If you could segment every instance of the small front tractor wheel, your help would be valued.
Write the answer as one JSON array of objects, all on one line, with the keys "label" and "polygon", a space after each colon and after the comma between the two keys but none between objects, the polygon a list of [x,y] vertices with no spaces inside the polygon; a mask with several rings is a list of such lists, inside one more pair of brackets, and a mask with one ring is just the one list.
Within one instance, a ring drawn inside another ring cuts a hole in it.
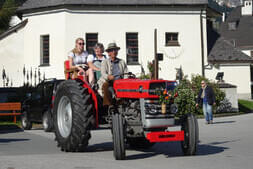
[{"label": "small front tractor wheel", "polygon": [[92,127],[92,123],[94,120],[94,104],[89,93],[87,88],[83,88],[82,83],[78,82],[74,80],[68,80],[61,83],[58,88],[56,92],[55,103],[54,101],[53,117],[55,134],[58,145],[62,151],[71,152],[77,152],[84,151],[88,144],[88,142],[91,136],[90,131]]},{"label": "small front tractor wheel", "polygon": [[124,119],[121,114],[117,113],[116,113],[112,115],[112,128],[113,140],[114,156],[116,160],[124,160],[125,158],[125,134]]},{"label": "small front tractor wheel", "polygon": [[51,113],[49,111],[45,111],[47,112],[44,112],[42,119],[42,122],[43,128],[45,132],[49,132],[52,131],[53,127],[53,123]]},{"label": "small front tractor wheel", "polygon": [[199,135],[198,123],[195,116],[192,114],[187,114],[183,119],[182,124],[182,128],[180,129],[184,131],[184,141],[181,141],[181,145],[184,155],[194,155],[196,154],[198,141]]},{"label": "small front tractor wheel", "polygon": [[32,123],[29,118],[26,111],[24,111],[21,116],[21,125],[24,130],[30,130],[32,127]]}]

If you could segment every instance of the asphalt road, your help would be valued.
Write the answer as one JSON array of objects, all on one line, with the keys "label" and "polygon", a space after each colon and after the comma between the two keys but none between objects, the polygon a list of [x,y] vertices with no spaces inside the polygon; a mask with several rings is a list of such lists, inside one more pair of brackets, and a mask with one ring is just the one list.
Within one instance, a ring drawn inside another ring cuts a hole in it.
[{"label": "asphalt road", "polygon": [[200,139],[197,155],[193,156],[183,156],[179,142],[162,143],[158,143],[148,150],[138,151],[127,149],[127,159],[123,161],[118,161],[114,160],[113,155],[111,133],[108,129],[92,131],[92,138],[87,152],[79,153],[69,153],[61,152],[55,142],[53,133],[46,133],[42,130],[35,129],[30,131],[14,130],[0,130],[0,169],[154,169],[158,168],[179,169],[253,169],[253,129],[252,125],[253,119],[253,114],[219,118],[214,119],[214,124],[210,125],[205,125],[203,119],[199,119]]}]

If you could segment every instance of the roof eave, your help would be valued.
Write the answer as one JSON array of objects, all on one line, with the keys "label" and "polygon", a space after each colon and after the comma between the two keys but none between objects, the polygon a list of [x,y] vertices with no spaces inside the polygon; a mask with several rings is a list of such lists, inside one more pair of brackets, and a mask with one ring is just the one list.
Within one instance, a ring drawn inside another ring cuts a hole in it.
[{"label": "roof eave", "polygon": [[244,63],[249,64],[253,63],[253,60],[208,60],[208,63],[213,64],[246,64]]},{"label": "roof eave", "polygon": [[10,28],[1,34],[0,35],[0,40],[4,39],[6,37],[14,32],[15,32],[20,29],[22,28],[27,24],[28,20],[29,19],[25,19],[25,20],[14,26]]},{"label": "roof eave", "polygon": [[[76,6],[80,7],[85,6],[87,7],[92,6],[101,6],[99,7],[105,6],[109,7],[107,6],[121,7],[119,6],[125,7],[123,6],[145,7],[145,6],[147,7],[154,6],[152,7],[158,6],[162,6],[179,7],[183,6],[194,7],[206,8],[205,9],[209,8],[208,5],[208,3],[201,3],[197,4],[63,4],[52,6],[47,6],[35,8],[23,8],[21,7],[17,9],[17,13],[20,15],[24,14],[25,13],[32,13],[32,12],[40,10],[40,11],[44,9],[48,10],[53,9],[66,8]],[[215,11],[215,10],[210,8],[210,12],[211,11],[215,12]],[[219,12],[217,11],[216,11],[217,14]]]}]

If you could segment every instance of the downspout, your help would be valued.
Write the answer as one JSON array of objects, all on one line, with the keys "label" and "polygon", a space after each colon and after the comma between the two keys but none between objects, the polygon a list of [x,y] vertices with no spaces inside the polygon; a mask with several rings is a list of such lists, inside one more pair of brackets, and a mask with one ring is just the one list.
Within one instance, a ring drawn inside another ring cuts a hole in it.
[{"label": "downspout", "polygon": [[202,76],[205,77],[205,73],[204,58],[204,47],[203,32],[203,20],[202,16],[203,12],[203,9],[201,9],[200,16],[200,29],[201,33],[200,31],[201,37],[201,61],[202,65],[201,63],[202,72]]},{"label": "downspout", "polygon": [[154,79],[157,79],[155,80],[159,79],[159,65],[157,64],[159,64],[157,56],[157,29],[155,29],[154,32],[154,69],[155,67],[154,75]]}]

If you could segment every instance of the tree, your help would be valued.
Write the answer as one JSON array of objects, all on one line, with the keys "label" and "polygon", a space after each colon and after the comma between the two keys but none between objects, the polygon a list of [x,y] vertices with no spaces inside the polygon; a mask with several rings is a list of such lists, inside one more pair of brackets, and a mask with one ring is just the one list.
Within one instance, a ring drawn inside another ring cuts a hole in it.
[{"label": "tree", "polygon": [[9,24],[12,16],[15,14],[17,7],[15,0],[5,0],[0,10],[0,34],[7,30],[10,27]]}]

